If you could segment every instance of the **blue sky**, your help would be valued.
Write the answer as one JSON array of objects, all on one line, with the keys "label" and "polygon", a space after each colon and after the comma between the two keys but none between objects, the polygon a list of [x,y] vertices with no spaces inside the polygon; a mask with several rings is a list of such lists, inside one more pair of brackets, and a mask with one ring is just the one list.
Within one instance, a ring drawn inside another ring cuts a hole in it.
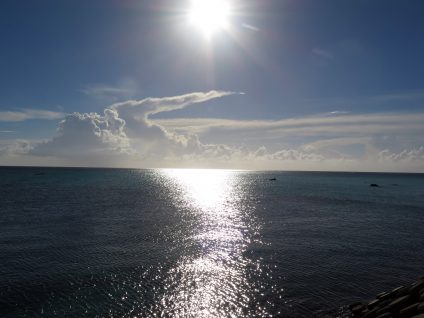
[{"label": "blue sky", "polygon": [[424,5],[423,1],[260,0],[229,0],[228,26],[207,37],[187,20],[192,1],[78,0],[3,0],[0,4],[0,71],[0,164],[158,167],[204,167],[313,170],[424,171],[424,64],[422,60],[424,53]]}]

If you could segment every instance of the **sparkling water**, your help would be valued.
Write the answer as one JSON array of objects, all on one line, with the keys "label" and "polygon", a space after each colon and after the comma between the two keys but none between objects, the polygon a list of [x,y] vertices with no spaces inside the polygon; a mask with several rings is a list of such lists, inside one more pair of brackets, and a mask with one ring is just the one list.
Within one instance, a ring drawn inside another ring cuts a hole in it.
[{"label": "sparkling water", "polygon": [[378,293],[412,281],[424,274],[424,175],[414,174],[315,173],[311,172],[263,172],[216,170],[144,170],[53,168],[0,168],[0,317],[317,317],[347,317],[346,305],[358,300],[368,299]]}]

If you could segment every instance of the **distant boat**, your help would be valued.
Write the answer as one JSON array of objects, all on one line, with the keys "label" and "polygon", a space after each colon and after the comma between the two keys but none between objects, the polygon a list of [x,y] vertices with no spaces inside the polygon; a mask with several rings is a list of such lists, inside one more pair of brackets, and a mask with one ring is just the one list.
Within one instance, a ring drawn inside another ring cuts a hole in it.
[{"label": "distant boat", "polygon": [[370,187],[379,187],[379,185],[377,184],[372,183],[374,184],[370,184]]},{"label": "distant boat", "polygon": [[275,178],[270,178],[269,181],[274,181],[278,180],[274,177]]}]

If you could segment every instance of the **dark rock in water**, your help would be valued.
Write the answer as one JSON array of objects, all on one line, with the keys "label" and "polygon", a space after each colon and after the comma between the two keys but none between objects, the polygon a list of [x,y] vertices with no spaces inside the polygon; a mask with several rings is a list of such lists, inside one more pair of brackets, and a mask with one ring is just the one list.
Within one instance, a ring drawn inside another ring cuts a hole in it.
[{"label": "dark rock in water", "polygon": [[403,308],[408,305],[411,297],[408,295],[407,295],[396,299],[390,303],[387,307],[393,312],[397,312],[401,310]]},{"label": "dark rock in water", "polygon": [[368,308],[372,309],[373,308],[379,305],[380,303],[381,305],[382,300],[380,299],[375,299],[369,303],[368,304]]},{"label": "dark rock in water", "polygon": [[381,293],[377,295],[377,298],[383,300],[391,299],[398,295],[398,292],[404,288],[406,288],[403,286],[399,286],[401,287],[398,287],[389,292],[387,292]]},{"label": "dark rock in water", "polygon": [[374,318],[376,317],[378,308],[375,308],[367,312],[366,311],[362,317],[367,318]]},{"label": "dark rock in water", "polygon": [[351,304],[347,307],[351,310],[352,310],[352,308],[356,307],[358,305],[364,305],[360,302],[356,302]]},{"label": "dark rock in water", "polygon": [[401,310],[399,316],[401,318],[407,318],[419,313],[418,311],[418,307],[419,303],[415,303]]},{"label": "dark rock in water", "polygon": [[363,311],[363,310],[367,307],[363,304],[360,303],[356,305],[351,308],[351,310],[355,315],[355,313],[359,313]]},{"label": "dark rock in water", "polygon": [[391,312],[391,308],[388,304],[387,306],[379,308],[377,311],[377,315],[382,315],[386,313],[390,313]]},{"label": "dark rock in water", "polygon": [[276,181],[278,179],[274,178],[270,178],[269,181]]},{"label": "dark rock in water", "polygon": [[370,184],[370,187],[379,187],[379,185],[377,184],[374,183]]},{"label": "dark rock in water", "polygon": [[414,296],[418,296],[423,289],[424,291],[424,280],[421,279],[411,286],[409,290],[409,293]]},{"label": "dark rock in water", "polygon": [[410,287],[408,286],[406,286],[401,288],[395,289],[396,291],[396,297],[400,297],[405,296],[409,294],[410,294]]},{"label": "dark rock in water", "polygon": [[354,318],[386,318],[390,317],[401,318],[424,318],[424,279],[422,278],[412,284],[396,288],[389,292],[378,294],[376,298],[366,303],[355,303],[350,305],[349,308]]}]

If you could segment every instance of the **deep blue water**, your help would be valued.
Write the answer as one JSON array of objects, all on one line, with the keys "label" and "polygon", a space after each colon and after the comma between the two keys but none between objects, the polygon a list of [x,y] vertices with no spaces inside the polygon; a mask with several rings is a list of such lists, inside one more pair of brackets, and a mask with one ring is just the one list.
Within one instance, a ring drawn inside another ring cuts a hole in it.
[{"label": "deep blue water", "polygon": [[[346,305],[414,280],[424,274],[424,175],[412,174],[317,173],[289,172],[255,172],[212,170],[141,170],[54,168],[0,168],[0,317],[310,317],[343,317],[347,316]],[[370,182],[380,184],[378,188],[369,187]]]}]

